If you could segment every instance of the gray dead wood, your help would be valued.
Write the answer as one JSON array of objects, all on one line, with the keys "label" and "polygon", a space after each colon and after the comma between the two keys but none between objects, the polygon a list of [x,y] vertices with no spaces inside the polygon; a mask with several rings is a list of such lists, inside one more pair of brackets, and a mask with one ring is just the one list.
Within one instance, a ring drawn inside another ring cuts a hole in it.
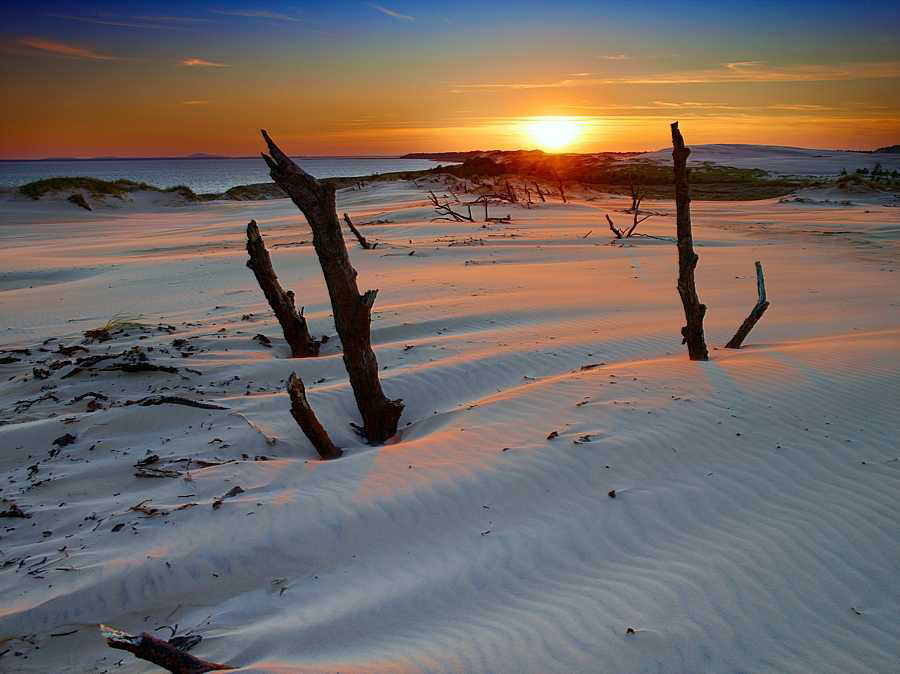
[{"label": "gray dead wood", "polygon": [[321,343],[311,337],[306,320],[303,315],[303,309],[296,311],[294,292],[284,290],[280,284],[255,220],[251,220],[247,227],[247,240],[246,247],[249,257],[246,264],[253,272],[280,325],[293,357],[300,358],[318,356]]},{"label": "gray dead wood", "polygon": [[760,261],[756,261],[755,264],[757,280],[758,300],[748,316],[743,322],[735,334],[726,345],[727,348],[739,349],[744,341],[755,325],[761,318],[769,306],[766,296],[765,284],[762,265]]}]

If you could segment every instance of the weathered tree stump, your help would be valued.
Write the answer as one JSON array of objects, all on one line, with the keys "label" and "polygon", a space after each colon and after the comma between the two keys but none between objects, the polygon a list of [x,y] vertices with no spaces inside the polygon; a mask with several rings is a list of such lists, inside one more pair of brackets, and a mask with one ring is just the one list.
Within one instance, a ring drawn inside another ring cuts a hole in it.
[{"label": "weathered tree stump", "polygon": [[707,307],[700,302],[695,285],[694,272],[699,259],[693,248],[687,161],[690,151],[685,145],[676,121],[671,125],[674,168],[677,234],[677,243],[679,267],[677,286],[684,309],[686,324],[682,329],[683,343],[687,343],[690,360],[708,360],[708,352],[704,336],[703,321]]},{"label": "weathered tree stump", "polygon": [[294,292],[285,291],[280,284],[272,266],[271,259],[260,234],[256,220],[251,220],[247,227],[247,242],[246,247],[249,257],[247,267],[252,270],[266,298],[282,328],[286,340],[290,346],[293,357],[309,357],[318,355],[321,343],[311,337],[306,320],[303,315],[303,310],[296,311]]},{"label": "weathered tree stump", "polygon": [[371,346],[370,328],[371,314],[377,291],[372,289],[360,295],[357,284],[357,273],[351,264],[335,208],[335,190],[333,184],[315,179],[300,168],[276,146],[264,129],[262,133],[270,154],[261,154],[269,168],[272,179],[285,191],[307,219],[313,234],[313,242],[330,296],[336,329],[343,345],[343,359],[363,423],[361,432],[371,443],[381,443],[394,435],[404,406],[401,400],[388,399],[384,394],[378,374],[378,363]]},{"label": "weathered tree stump", "polygon": [[757,280],[758,300],[748,316],[743,322],[735,334],[726,345],[727,348],[739,349],[746,338],[755,325],[761,318],[769,306],[766,296],[765,284],[762,265],[760,261],[756,261],[755,264]]},{"label": "weathered tree stump", "polygon": [[342,450],[335,446],[327,432],[321,424],[308,402],[303,381],[293,372],[288,379],[287,388],[291,401],[291,414],[320,455],[322,459],[327,460],[338,458],[343,454]]}]

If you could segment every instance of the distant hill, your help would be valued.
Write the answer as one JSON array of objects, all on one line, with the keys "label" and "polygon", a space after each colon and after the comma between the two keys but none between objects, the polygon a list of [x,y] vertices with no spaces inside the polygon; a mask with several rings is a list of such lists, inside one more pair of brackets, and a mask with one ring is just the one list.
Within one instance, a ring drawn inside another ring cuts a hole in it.
[{"label": "distant hill", "polygon": [[873,151],[875,153],[887,153],[891,154],[900,153],[900,145],[893,145],[880,148]]}]

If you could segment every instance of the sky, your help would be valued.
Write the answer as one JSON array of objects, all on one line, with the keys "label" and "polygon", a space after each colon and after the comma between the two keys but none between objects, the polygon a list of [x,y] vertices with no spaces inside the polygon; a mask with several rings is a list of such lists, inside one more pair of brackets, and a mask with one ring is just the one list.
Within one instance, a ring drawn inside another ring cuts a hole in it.
[{"label": "sky", "polygon": [[[900,3],[883,1],[638,1],[426,0],[246,2],[48,2],[37,0],[26,3],[7,2],[0,11],[0,55],[4,96],[0,133],[0,159],[57,156],[166,156],[199,153],[252,156],[262,148],[257,129],[266,128],[289,153],[312,155],[394,155],[410,152],[535,148],[582,152],[655,150],[669,145],[669,122],[679,120],[688,143],[751,143],[824,148],[870,149],[900,142]],[[541,120],[567,126],[567,145],[548,148]]]}]

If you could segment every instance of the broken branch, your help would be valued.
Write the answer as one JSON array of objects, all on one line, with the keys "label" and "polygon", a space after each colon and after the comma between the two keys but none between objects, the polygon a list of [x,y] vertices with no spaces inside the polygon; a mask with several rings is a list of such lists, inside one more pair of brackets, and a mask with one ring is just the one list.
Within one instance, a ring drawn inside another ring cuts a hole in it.
[{"label": "broken branch", "polygon": [[282,289],[255,220],[251,220],[247,227],[247,240],[246,247],[249,257],[246,264],[253,272],[266,298],[282,328],[285,338],[289,345],[293,357],[309,357],[318,355],[321,343],[311,337],[302,307],[298,313],[295,304],[294,292]]},{"label": "broken branch", "polygon": [[726,348],[739,349],[743,342],[755,325],[761,318],[769,306],[766,296],[765,284],[762,265],[760,261],[756,261],[755,264],[757,279],[758,301],[730,341],[726,344]]},{"label": "broken branch", "polygon": [[287,389],[291,400],[291,414],[320,455],[322,459],[327,460],[337,458],[342,455],[342,450],[334,445],[327,432],[321,424],[308,402],[303,381],[293,372],[288,379]]}]

